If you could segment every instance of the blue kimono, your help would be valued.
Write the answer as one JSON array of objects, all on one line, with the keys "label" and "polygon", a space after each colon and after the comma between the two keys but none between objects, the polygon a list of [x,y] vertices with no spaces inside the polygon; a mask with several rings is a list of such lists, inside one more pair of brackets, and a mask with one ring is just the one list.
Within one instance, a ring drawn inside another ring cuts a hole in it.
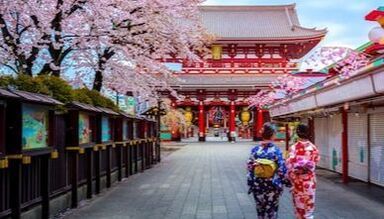
[{"label": "blue kimono", "polygon": [[[282,193],[283,189],[283,184],[289,184],[286,179],[287,170],[283,156],[280,148],[273,143],[269,142],[265,142],[256,146],[252,149],[250,157],[247,164],[248,168],[247,181],[250,188],[249,192],[253,193],[256,203],[256,207],[259,219],[263,219],[266,218],[273,219],[277,218],[279,199]],[[272,160],[276,162],[277,166],[276,172],[272,178],[260,178],[254,175],[254,163],[256,159],[265,159]]]}]

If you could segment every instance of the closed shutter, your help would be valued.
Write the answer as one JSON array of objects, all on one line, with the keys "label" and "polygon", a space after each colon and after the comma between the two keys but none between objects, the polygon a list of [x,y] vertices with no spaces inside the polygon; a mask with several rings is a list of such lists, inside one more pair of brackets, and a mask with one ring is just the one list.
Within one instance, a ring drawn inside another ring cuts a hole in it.
[{"label": "closed shutter", "polygon": [[319,163],[318,166],[323,168],[330,169],[330,159],[328,149],[328,130],[327,132],[328,126],[328,122],[327,118],[315,118],[314,122],[315,130],[315,144],[318,148],[320,154],[320,158],[321,158]]},{"label": "closed shutter", "polygon": [[368,181],[368,118],[367,114],[348,114],[348,149],[349,165],[348,163],[349,171],[349,176],[364,181]]},{"label": "closed shutter", "polygon": [[331,170],[341,173],[342,171],[342,153],[341,149],[342,139],[342,133],[343,129],[342,124],[341,114],[337,114],[330,117],[328,117],[328,151],[329,159]]},{"label": "closed shutter", "polygon": [[384,186],[384,129],[384,113],[374,114],[370,115],[370,120],[369,118],[370,124],[370,181],[373,183]]}]

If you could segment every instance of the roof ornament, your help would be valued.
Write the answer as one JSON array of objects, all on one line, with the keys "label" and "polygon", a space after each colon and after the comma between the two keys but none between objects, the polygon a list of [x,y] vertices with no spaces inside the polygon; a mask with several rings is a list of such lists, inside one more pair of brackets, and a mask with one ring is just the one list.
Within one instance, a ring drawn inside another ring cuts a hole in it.
[{"label": "roof ornament", "polygon": [[369,21],[376,21],[381,26],[374,27],[369,33],[369,37],[370,41],[376,44],[383,45],[384,45],[384,7],[380,7],[376,10],[374,10],[370,12],[370,13],[366,15],[365,19]]},{"label": "roof ornament", "polygon": [[295,27],[292,21],[291,16],[290,16],[288,7],[285,7],[285,12],[288,19],[288,21],[292,31],[296,30],[295,29]]}]

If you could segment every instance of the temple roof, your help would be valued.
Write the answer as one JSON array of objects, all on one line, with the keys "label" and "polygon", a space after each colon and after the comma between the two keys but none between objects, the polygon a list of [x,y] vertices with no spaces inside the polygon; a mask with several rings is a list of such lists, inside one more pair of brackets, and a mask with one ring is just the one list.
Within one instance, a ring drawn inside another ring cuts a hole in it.
[{"label": "temple roof", "polygon": [[200,6],[200,10],[202,14],[202,20],[208,31],[218,37],[218,40],[232,40],[237,39],[246,40],[269,41],[294,40],[299,40],[317,38],[323,38],[327,32],[327,29],[318,30],[314,28],[305,28],[301,26],[295,8],[295,4],[289,5],[267,6]]}]

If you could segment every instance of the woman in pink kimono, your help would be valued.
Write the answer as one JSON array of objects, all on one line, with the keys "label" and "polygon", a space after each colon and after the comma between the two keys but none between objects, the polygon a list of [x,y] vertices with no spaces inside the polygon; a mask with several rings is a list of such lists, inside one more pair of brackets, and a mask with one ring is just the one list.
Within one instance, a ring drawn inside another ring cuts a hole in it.
[{"label": "woman in pink kimono", "polygon": [[288,169],[288,176],[290,180],[292,185],[291,192],[293,196],[293,201],[295,209],[295,214],[297,219],[314,219],[314,207],[316,187],[316,181],[315,168],[320,159],[318,150],[316,146],[308,140],[309,136],[309,128],[305,125],[299,125],[296,132],[299,138],[297,143],[296,143],[290,147],[288,157],[286,161],[286,165]]}]

